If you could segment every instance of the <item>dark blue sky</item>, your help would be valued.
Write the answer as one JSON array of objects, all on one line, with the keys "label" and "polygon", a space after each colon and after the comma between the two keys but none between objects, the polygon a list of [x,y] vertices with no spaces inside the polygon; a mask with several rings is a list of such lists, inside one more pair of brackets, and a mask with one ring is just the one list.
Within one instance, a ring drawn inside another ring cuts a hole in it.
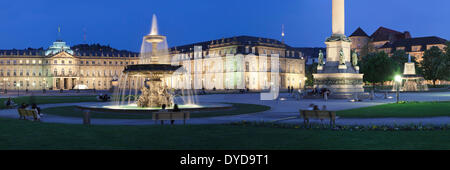
[{"label": "dark blue sky", "polygon": [[[248,35],[279,39],[281,34],[281,25],[285,24],[286,38],[286,43],[292,46],[301,47],[323,47],[325,38],[331,34],[331,0],[69,0],[1,0],[0,5],[0,49],[22,49],[28,47],[38,48],[42,47],[47,48],[57,37],[57,26],[62,26],[62,38],[71,45],[82,43],[85,29],[87,37],[87,43],[95,43],[108,44],[115,48],[139,51],[141,41],[143,36],[149,33],[150,29],[152,14],[156,12],[159,22],[160,32],[168,37],[169,46],[180,45],[202,41],[240,35]],[[450,0],[346,0],[346,31],[349,36],[359,25],[369,34],[373,33],[379,26],[383,26],[401,31],[409,30],[413,37],[434,35],[450,40],[450,9]]]}]

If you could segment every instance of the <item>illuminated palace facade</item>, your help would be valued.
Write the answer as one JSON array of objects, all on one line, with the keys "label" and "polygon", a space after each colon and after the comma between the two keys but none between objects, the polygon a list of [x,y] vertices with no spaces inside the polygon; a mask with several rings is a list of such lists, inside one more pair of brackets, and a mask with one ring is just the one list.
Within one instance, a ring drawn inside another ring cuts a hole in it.
[{"label": "illuminated palace facade", "polygon": [[105,90],[112,88],[112,81],[116,79],[121,73],[126,65],[137,63],[139,54],[126,51],[118,51],[113,49],[92,51],[75,48],[71,49],[65,42],[58,40],[46,50],[40,49],[14,50],[0,50],[0,88],[11,90],[52,90],[89,89]]},{"label": "illuminated palace facade", "polygon": [[[282,89],[290,86],[296,88],[303,87],[305,79],[305,62],[306,58],[302,52],[306,48],[293,48],[278,40],[247,36],[237,36],[239,37],[226,38],[176,47],[168,49],[173,65],[183,65],[185,72],[177,72],[167,82],[168,87],[178,89],[205,89],[209,90],[238,89],[264,90],[269,88],[273,77],[271,69],[272,57],[277,53],[279,62],[279,84]],[[139,53],[118,50],[103,46],[94,49],[89,45],[69,47],[65,42],[58,40],[47,49],[7,50],[0,50],[0,89],[15,90],[59,90],[84,89],[111,90],[127,65],[139,64]],[[230,55],[240,57],[236,54],[242,54],[242,61],[234,60],[231,65],[228,59]],[[131,79],[127,86],[139,88]],[[202,50],[196,52],[195,48]]]},{"label": "illuminated palace facade", "polygon": [[183,65],[185,72],[176,74],[171,79],[167,85],[177,89],[190,88],[199,89],[203,88],[207,90],[219,89],[236,89],[265,90],[269,89],[273,79],[271,68],[274,55],[278,55],[279,78],[278,84],[281,89],[285,89],[289,86],[295,88],[303,87],[305,80],[305,58],[300,48],[294,48],[287,45],[280,41],[272,39],[247,36],[238,36],[191,44],[171,48],[172,65]]}]

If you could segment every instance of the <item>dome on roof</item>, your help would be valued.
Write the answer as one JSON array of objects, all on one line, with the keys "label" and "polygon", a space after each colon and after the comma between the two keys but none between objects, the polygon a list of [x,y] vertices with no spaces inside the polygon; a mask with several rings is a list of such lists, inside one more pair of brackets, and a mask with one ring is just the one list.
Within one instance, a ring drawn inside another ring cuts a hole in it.
[{"label": "dome on roof", "polygon": [[69,46],[65,44],[67,43],[59,40],[55,42],[53,42],[53,46],[52,44],[48,49],[48,50],[45,51],[45,55],[47,56],[50,55],[54,55],[64,51],[65,52],[66,52],[72,55],[74,54],[73,50],[71,50]]}]

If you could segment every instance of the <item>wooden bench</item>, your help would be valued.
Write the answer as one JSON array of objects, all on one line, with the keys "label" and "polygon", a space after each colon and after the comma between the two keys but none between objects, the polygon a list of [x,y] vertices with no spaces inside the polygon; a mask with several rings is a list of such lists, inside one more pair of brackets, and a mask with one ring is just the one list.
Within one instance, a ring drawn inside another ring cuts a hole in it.
[{"label": "wooden bench", "polygon": [[163,120],[171,120],[169,121],[176,120],[183,120],[184,124],[186,124],[186,120],[190,119],[190,113],[188,112],[154,112],[152,116],[152,118],[156,123],[159,119],[161,122],[161,124],[164,124]]},{"label": "wooden bench", "polygon": [[19,109],[18,108],[19,119],[27,120],[27,117],[34,117],[32,118],[36,121],[40,121],[38,114],[35,110]]},{"label": "wooden bench", "polygon": [[310,110],[300,110],[300,115],[304,120],[304,122],[305,126],[309,124],[309,120],[312,119],[319,119],[322,121],[325,119],[329,119],[330,121],[330,125],[331,127],[335,127],[336,112],[334,111],[324,111],[316,110],[318,111]]}]

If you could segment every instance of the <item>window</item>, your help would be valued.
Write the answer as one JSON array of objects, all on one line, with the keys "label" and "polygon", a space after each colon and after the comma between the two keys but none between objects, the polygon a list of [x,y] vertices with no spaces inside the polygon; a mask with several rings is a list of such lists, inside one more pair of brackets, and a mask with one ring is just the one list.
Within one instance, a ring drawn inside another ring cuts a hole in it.
[{"label": "window", "polygon": [[72,64],[72,60],[69,60],[69,64]]},{"label": "window", "polygon": [[95,65],[95,61],[92,61],[92,64]]},{"label": "window", "polygon": [[57,60],[54,60],[54,64],[57,64]]}]

